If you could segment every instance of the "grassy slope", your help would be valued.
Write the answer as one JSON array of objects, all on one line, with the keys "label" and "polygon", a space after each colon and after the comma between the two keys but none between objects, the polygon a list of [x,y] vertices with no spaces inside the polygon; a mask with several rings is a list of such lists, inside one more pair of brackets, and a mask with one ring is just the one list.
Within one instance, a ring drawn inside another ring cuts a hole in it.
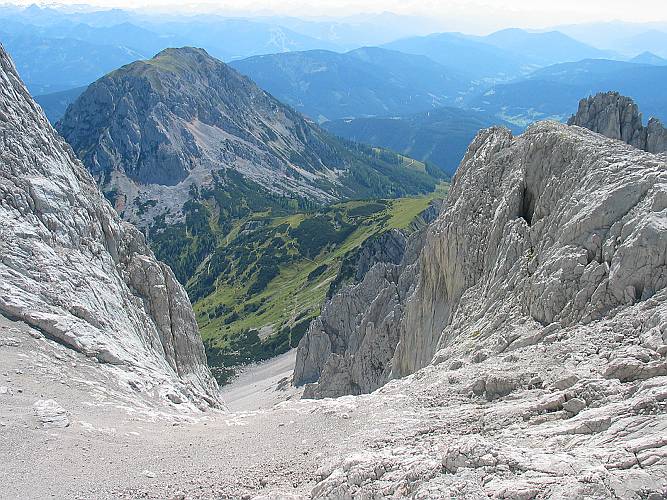
[{"label": "grassy slope", "polygon": [[[219,379],[224,382],[233,372],[233,366],[270,357],[296,346],[311,319],[318,314],[331,283],[337,275],[342,259],[369,238],[393,228],[406,228],[428,205],[432,199],[445,197],[447,185],[442,184],[436,192],[423,196],[389,200],[350,201],[314,211],[275,216],[269,211],[254,213],[236,222],[227,237],[222,238],[212,258],[225,263],[225,272],[218,274],[212,294],[195,299],[195,311],[211,363]],[[204,262],[187,286],[192,296],[199,282],[205,279],[210,260]],[[275,277],[269,272],[270,281],[263,287],[258,277],[278,261]],[[214,368],[221,364],[232,368],[224,370]]]}]

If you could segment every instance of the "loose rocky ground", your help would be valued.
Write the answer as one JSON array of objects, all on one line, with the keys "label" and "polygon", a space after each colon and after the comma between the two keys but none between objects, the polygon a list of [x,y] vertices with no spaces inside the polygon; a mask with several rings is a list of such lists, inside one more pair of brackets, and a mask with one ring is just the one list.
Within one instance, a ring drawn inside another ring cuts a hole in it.
[{"label": "loose rocky ground", "polygon": [[268,409],[283,401],[298,400],[303,392],[303,388],[293,387],[292,380],[296,355],[296,348],[290,351],[265,362],[253,364],[243,368],[235,380],[231,383],[222,387],[221,394],[228,408],[232,411],[249,411],[261,409]]},{"label": "loose rocky ground", "polygon": [[[3,498],[350,498],[624,498],[661,499],[667,492],[667,368],[632,336],[622,335],[639,311],[629,311],[613,321],[552,332],[532,345],[519,345],[499,353],[485,350],[457,357],[456,361],[432,365],[405,379],[391,382],[374,394],[316,401],[286,401],[271,408],[241,411],[252,406],[246,399],[230,397],[230,412],[181,413],[176,403],[159,412],[136,396],[116,392],[115,377],[102,378],[99,364],[46,340],[32,337],[36,332],[4,320],[0,328],[0,435],[4,444],[0,451]],[[239,386],[255,385],[255,394],[264,392],[290,363],[292,353],[237,379]],[[64,412],[68,426],[46,426],[34,403],[52,399]],[[267,383],[254,379],[252,374],[269,374]],[[232,386],[225,391],[229,395],[241,393]]]}]

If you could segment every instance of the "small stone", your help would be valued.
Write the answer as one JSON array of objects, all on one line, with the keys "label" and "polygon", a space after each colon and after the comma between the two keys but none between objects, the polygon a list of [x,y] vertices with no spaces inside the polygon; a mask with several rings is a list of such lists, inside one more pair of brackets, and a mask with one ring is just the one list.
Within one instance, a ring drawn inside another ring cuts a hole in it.
[{"label": "small stone", "polygon": [[36,414],[43,427],[48,428],[64,428],[69,426],[70,422],[65,410],[53,399],[49,399],[47,400],[38,400],[33,406]]},{"label": "small stone", "polygon": [[169,393],[168,392],[167,397],[172,403],[176,404],[180,404],[184,403],[184,401],[182,397],[175,393]]},{"label": "small stone", "polygon": [[573,398],[568,400],[563,403],[563,408],[567,411],[576,415],[587,407],[585,401],[579,398]]},{"label": "small stone", "polygon": [[571,387],[577,383],[579,379],[576,375],[572,374],[563,377],[553,382],[553,387],[559,390],[567,389]]},{"label": "small stone", "polygon": [[543,382],[542,378],[538,376],[535,376],[530,379],[528,383],[528,387],[532,389],[538,389],[542,388],[543,384]]},{"label": "small stone", "polygon": [[156,476],[157,475],[153,472],[149,470],[145,470],[141,472],[141,476],[142,475],[149,478],[155,478]]},{"label": "small stone", "polygon": [[460,369],[463,365],[463,362],[460,360],[455,360],[450,364],[449,369],[450,370],[456,370]]},{"label": "small stone", "polygon": [[475,363],[480,363],[488,358],[488,356],[489,356],[487,352],[482,350],[483,351],[477,351],[472,357],[472,362]]}]

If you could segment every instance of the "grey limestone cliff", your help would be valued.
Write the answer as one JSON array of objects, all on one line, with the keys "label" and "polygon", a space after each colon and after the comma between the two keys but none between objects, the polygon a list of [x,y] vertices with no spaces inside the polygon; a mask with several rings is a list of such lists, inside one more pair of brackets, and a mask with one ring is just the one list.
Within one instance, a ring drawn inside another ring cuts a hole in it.
[{"label": "grey limestone cliff", "polygon": [[642,117],[638,107],[631,98],[623,96],[616,92],[598,93],[599,94],[580,100],[578,112],[568,120],[568,125],[576,125],[586,128],[610,138],[620,140],[648,152],[655,153],[667,152],[667,130],[657,118],[650,118],[646,127],[642,122]]},{"label": "grey limestone cliff", "polygon": [[113,368],[133,389],[182,402],[190,401],[201,407],[219,404],[216,384],[209,371],[194,315],[187,296],[168,266],[156,260],[138,230],[121,220],[111,206],[102,196],[93,179],[65,142],[53,129],[20,80],[8,54],[0,47],[0,278],[0,314],[24,322],[53,340]]},{"label": "grey limestone cliff", "polygon": [[[293,380],[296,385],[307,384],[303,394],[307,398],[334,397],[349,394],[367,393],[383,385],[388,379],[391,369],[391,360],[398,340],[399,324],[405,300],[414,287],[416,274],[416,261],[423,243],[425,231],[423,227],[408,235],[398,230],[392,230],[368,241],[354,257],[356,264],[352,282],[344,286],[324,305],[321,315],[312,322],[307,333],[299,343]],[[441,201],[437,200],[419,217],[419,224],[426,224],[435,218],[441,206]]]},{"label": "grey limestone cliff", "polygon": [[[627,307],[653,299],[667,284],[665,214],[667,170],[662,158],[583,129],[547,122],[534,125],[517,138],[506,129],[483,130],[473,141],[455,177],[445,208],[428,230],[417,262],[389,277],[383,268],[371,269],[362,283],[331,300],[300,345],[295,381],[316,382],[320,388],[336,386],[336,391],[312,388],[305,395],[328,395],[372,390],[390,379],[409,375],[436,360],[441,363],[462,355],[475,355],[482,359],[488,355],[488,339],[496,339],[499,349],[536,342],[562,327],[585,324],[610,317]],[[382,352],[383,363],[358,371],[353,384],[341,383],[341,378],[349,379],[354,366],[366,366],[364,345],[373,345],[372,353]],[[346,349],[337,348],[340,337],[347,339]],[[384,283],[411,284],[388,287]]]}]

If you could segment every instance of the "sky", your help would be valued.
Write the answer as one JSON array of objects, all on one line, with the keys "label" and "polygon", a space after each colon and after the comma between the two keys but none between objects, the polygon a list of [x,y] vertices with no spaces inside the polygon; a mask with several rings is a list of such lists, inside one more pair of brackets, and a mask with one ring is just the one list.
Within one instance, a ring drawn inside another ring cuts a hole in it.
[{"label": "sky", "polygon": [[[496,27],[506,25],[539,28],[564,24],[619,20],[633,22],[667,21],[667,0],[635,0],[630,3],[626,0],[407,0],[193,0],[88,0],[84,2],[105,7],[131,8],[135,7],[155,9],[165,7],[198,11],[220,11],[231,14],[248,15],[253,13],[291,15],[301,17],[326,16],[342,16],[363,13],[377,13],[385,11],[422,16],[449,24],[455,21],[460,25]],[[11,3],[28,4],[41,2],[34,0],[10,0]],[[61,4],[84,3],[80,0],[56,0]]]}]

